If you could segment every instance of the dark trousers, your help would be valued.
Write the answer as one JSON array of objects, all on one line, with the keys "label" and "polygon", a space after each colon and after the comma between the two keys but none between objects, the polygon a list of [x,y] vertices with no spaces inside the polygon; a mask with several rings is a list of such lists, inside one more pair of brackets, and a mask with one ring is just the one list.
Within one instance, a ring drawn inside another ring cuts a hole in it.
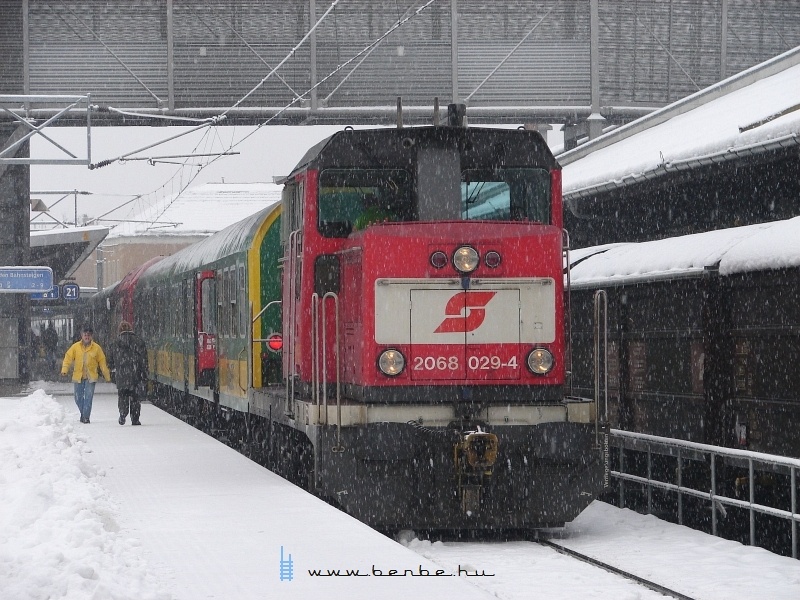
[{"label": "dark trousers", "polygon": [[132,422],[138,422],[140,418],[141,402],[138,397],[136,389],[118,389],[118,405],[120,416],[127,417],[129,410],[131,416]]}]

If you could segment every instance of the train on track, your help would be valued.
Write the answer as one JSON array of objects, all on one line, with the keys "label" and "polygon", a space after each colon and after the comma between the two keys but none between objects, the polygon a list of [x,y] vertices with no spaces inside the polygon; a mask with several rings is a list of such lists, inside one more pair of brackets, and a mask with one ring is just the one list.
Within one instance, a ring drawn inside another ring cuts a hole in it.
[{"label": "train on track", "polygon": [[572,251],[573,355],[573,392],[590,393],[594,378],[591,363],[595,324],[589,319],[597,290],[607,293],[608,317],[608,365],[609,417],[612,427],[648,434],[790,457],[800,457],[800,441],[795,425],[800,419],[800,371],[796,368],[800,355],[800,311],[795,300],[800,292],[800,219],[791,219],[638,243],[614,244]]},{"label": "train on track", "polygon": [[155,401],[204,429],[218,433],[259,462],[377,529],[525,530],[562,525],[577,516],[607,484],[594,401],[566,396],[568,340],[560,167],[539,133],[527,130],[470,128],[454,120],[446,126],[354,130],[348,127],[311,148],[284,182],[283,200],[174,255],[146,263],[112,287],[97,294],[90,303],[95,330],[112,337],[121,318],[132,322],[147,344]]}]

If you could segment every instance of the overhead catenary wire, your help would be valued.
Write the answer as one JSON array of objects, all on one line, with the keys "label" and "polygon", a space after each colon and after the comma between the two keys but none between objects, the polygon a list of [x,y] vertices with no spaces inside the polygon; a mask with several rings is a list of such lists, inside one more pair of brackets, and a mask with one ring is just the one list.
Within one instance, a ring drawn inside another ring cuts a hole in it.
[{"label": "overhead catenary wire", "polygon": [[[209,154],[210,160],[202,165],[191,165],[198,170],[178,186],[179,190],[157,215],[153,218],[152,223],[157,223],[160,216],[172,205],[200,174],[203,169],[214,163],[231,150],[247,140],[263,127],[270,123],[313,91],[364,55],[370,52],[400,27],[423,12],[437,0],[429,0],[409,14],[396,21],[379,37],[371,42],[348,60],[341,64],[302,94],[298,95],[269,118],[255,127],[255,129],[227,147],[223,152]],[[332,10],[340,0],[336,0],[296,46],[292,48],[284,59],[250,91],[233,105],[218,115],[190,130],[131,152],[109,161],[103,161],[97,165],[102,166],[118,161],[131,160],[130,156],[212,125],[217,125],[224,119],[226,114],[238,106],[268,80],[271,75],[291,57],[314,30]],[[138,200],[146,196],[155,194],[175,180],[179,176],[183,177],[185,163],[173,176],[158,188],[148,194],[142,194],[133,200]],[[131,202],[127,202],[113,210],[117,210]],[[208,139],[204,134],[203,139]]]}]

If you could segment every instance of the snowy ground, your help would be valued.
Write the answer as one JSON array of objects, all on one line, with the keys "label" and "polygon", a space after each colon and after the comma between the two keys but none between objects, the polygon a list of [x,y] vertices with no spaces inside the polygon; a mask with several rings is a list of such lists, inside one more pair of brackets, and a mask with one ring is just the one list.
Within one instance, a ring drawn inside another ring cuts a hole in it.
[{"label": "snowy ground", "polygon": [[[0,599],[9,600],[64,598],[72,600],[168,600],[298,598],[425,598],[582,599],[586,598],[651,599],[661,595],[532,543],[446,543],[410,538],[398,544],[303,492],[221,444],[148,404],[142,408],[142,428],[117,425],[115,387],[99,383],[90,425],[81,425],[67,384],[40,383],[25,397],[0,399]],[[637,573],[697,599],[739,598],[800,599],[800,561],[784,558],[596,502],[565,530],[560,543]],[[291,554],[292,578],[286,577]]]}]

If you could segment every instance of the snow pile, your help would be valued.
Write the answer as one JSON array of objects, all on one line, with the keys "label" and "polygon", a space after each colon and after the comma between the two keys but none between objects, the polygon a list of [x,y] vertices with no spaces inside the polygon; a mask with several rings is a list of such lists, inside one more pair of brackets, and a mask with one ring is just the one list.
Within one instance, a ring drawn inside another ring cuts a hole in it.
[{"label": "snow pile", "polygon": [[9,599],[42,599],[53,598],[107,600],[166,600],[172,598],[171,594],[163,592],[149,572],[138,541],[127,537],[115,522],[116,506],[99,482],[101,475],[83,456],[86,451],[85,441],[65,419],[65,408],[43,391],[38,390],[29,396],[19,399],[16,411],[0,419],[0,580],[0,596]]}]

